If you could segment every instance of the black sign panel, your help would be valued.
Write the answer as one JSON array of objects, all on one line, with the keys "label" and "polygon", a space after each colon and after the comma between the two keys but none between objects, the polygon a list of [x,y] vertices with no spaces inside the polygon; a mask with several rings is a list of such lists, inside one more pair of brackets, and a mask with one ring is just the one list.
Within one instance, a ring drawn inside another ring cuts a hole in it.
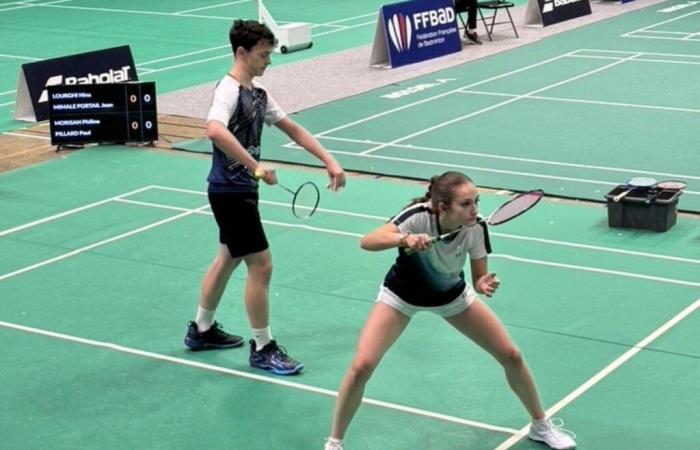
[{"label": "black sign panel", "polygon": [[66,84],[71,85],[109,83],[116,83],[139,80],[129,45],[112,48],[23,64],[22,73],[25,79],[34,112],[35,120],[42,121],[48,119],[48,100],[47,96],[48,88],[54,85]]},{"label": "black sign panel", "polygon": [[591,14],[591,8],[589,0],[538,0],[539,6],[542,17],[542,25],[547,26],[582,16]]},{"label": "black sign panel", "polygon": [[52,86],[48,88],[50,136],[52,145],[110,142],[141,142],[154,141],[158,139],[155,82],[103,84],[68,85]]}]

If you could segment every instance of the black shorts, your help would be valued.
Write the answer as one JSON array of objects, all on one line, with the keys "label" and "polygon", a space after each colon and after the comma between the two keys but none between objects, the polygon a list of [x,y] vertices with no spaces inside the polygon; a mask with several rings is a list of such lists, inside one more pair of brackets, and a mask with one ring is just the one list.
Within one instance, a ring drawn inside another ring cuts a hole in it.
[{"label": "black shorts", "polygon": [[264,231],[258,209],[258,193],[232,193],[210,192],[208,196],[212,211],[219,228],[219,241],[228,247],[231,257],[240,257],[266,250],[269,246]]}]

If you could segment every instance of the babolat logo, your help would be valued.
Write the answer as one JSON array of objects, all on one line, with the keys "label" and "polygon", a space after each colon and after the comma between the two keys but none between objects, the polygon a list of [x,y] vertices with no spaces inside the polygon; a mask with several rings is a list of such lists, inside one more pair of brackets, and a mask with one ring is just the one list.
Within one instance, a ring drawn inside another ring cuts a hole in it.
[{"label": "babolat logo", "polygon": [[410,18],[402,13],[395,14],[387,21],[386,25],[390,37],[395,49],[400,52],[410,49],[413,39],[413,31],[417,32],[422,29],[448,24],[454,22],[455,18],[455,13],[453,8],[449,7],[423,11],[414,13]]},{"label": "babolat logo", "polygon": [[38,103],[48,102],[48,87],[57,85],[102,84],[129,81],[129,72],[132,67],[127,65],[119,69],[111,69],[106,72],[96,74],[90,73],[80,77],[72,76],[56,75],[49,77],[39,98]]},{"label": "babolat logo", "polygon": [[544,13],[552,12],[554,8],[577,2],[581,1],[583,0],[545,0],[542,11]]}]

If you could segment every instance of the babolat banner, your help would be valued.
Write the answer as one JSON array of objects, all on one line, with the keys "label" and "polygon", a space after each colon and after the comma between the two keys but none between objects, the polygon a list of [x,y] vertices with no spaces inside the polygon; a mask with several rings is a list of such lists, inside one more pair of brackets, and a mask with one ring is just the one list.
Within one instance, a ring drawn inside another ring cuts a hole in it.
[{"label": "babolat banner", "polygon": [[524,22],[526,26],[546,26],[586,15],[591,14],[591,8],[589,0],[529,0],[526,9],[525,18]]},{"label": "babolat banner", "polygon": [[139,81],[130,48],[126,45],[112,48],[29,63],[22,65],[19,72],[15,105],[14,119],[29,121],[41,121],[49,118],[48,86],[69,85],[115,83],[130,81]]},{"label": "babolat banner", "polygon": [[461,51],[462,47],[455,15],[453,0],[417,0],[381,6],[376,29],[374,43],[370,60],[371,66],[397,67]]}]

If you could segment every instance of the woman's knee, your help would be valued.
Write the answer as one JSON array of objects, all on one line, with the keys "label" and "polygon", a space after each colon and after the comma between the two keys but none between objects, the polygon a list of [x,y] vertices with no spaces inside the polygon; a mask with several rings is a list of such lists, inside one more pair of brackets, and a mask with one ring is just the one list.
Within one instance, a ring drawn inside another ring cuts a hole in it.
[{"label": "woman's knee", "polygon": [[356,382],[366,383],[371,376],[377,366],[377,362],[365,359],[353,361],[349,373],[353,380]]},{"label": "woman's knee", "polygon": [[499,353],[497,358],[501,364],[505,367],[521,367],[524,363],[523,358],[521,353],[515,346],[510,346]]}]

